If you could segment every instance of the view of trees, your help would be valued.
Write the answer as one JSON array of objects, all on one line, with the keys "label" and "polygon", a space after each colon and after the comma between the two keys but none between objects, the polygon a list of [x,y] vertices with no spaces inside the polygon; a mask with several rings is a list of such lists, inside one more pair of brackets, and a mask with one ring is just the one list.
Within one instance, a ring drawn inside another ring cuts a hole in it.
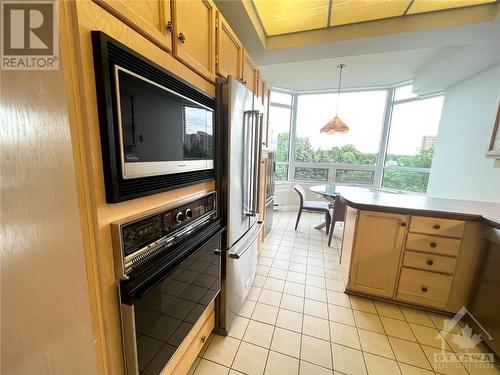
[{"label": "view of trees", "polygon": [[[299,162],[344,164],[349,165],[375,165],[377,160],[377,153],[365,153],[356,149],[354,145],[346,145],[338,147],[333,147],[327,150],[321,149],[314,149],[308,137],[297,137],[295,141],[295,160]],[[422,172],[391,170],[384,170],[382,186],[388,188],[425,193],[429,176],[427,172]],[[385,166],[390,166],[424,168],[430,168],[432,162],[433,146],[425,149],[420,149],[416,155],[403,155],[387,154]],[[342,182],[364,183],[369,184],[373,183],[373,171],[338,170],[336,180]],[[328,169],[322,168],[296,167],[294,179],[324,181],[328,181]],[[277,138],[276,160],[281,163],[289,160],[289,133],[280,133]],[[279,164],[276,170],[276,180],[287,180],[287,167]]]},{"label": "view of trees", "polygon": [[385,170],[383,175],[382,186],[386,188],[409,191],[422,193],[426,193],[429,176],[429,173],[423,172],[406,171],[392,170]]}]

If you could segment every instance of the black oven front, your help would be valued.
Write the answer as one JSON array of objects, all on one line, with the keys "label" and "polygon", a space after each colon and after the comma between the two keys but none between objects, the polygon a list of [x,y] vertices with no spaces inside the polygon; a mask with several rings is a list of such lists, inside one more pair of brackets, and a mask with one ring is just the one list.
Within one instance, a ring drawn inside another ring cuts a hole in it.
[{"label": "black oven front", "polygon": [[[135,252],[124,257],[117,265],[119,279],[122,322],[122,334],[127,374],[157,375],[161,372],[207,307],[220,292],[220,236],[224,228],[221,221],[215,217],[213,207],[215,199],[213,195],[174,208],[128,222],[112,225],[116,244],[121,244],[121,249],[115,249],[121,254],[126,254],[126,249],[140,243]],[[130,256],[136,253],[137,257],[130,260]],[[182,223],[176,223],[180,218],[182,212]]]}]

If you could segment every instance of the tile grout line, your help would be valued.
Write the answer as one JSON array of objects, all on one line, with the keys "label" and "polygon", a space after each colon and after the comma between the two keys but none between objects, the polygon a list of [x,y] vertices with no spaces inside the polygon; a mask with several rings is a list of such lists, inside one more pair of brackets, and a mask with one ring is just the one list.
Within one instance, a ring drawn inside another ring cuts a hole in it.
[{"label": "tile grout line", "polygon": [[[271,337],[271,341],[270,341],[265,363],[264,368],[264,375],[265,373],[267,368],[269,357],[271,350],[272,342],[274,338],[274,334],[276,329],[276,325],[279,314],[279,311],[280,307],[278,307],[278,311],[275,322],[274,321],[273,327],[273,331]],[[280,297],[280,301],[279,306],[281,306],[281,303],[283,296],[284,293],[282,292]],[[284,286],[283,284],[283,288],[284,290]]]},{"label": "tile grout line", "polygon": [[[289,259],[288,264],[286,271],[286,276],[284,280],[277,278],[275,279],[283,280],[286,286],[286,282],[292,282],[287,279],[290,271],[291,263],[303,264],[302,263],[292,262],[292,259],[291,259],[297,250],[303,250],[304,242],[298,241],[300,242],[294,241],[292,247],[290,242],[287,242],[284,246],[283,243],[284,235],[282,235],[280,239],[275,239],[276,241],[271,244],[270,248],[273,248],[272,252],[273,256],[273,260],[276,259],[277,254],[281,252],[283,254],[291,254],[291,257],[284,257]],[[319,252],[317,248],[317,238],[324,240],[324,238],[319,236],[314,238],[314,249],[311,249],[311,243],[310,241],[312,238],[311,234],[314,233],[311,231],[307,234],[302,232],[298,232],[294,238],[296,239],[298,235],[308,236],[307,245],[308,245],[306,263],[306,271],[305,275],[307,280],[307,275],[312,276],[307,271],[307,266],[311,264],[309,264],[309,260],[318,258],[309,256],[313,253],[311,252],[317,253]],[[327,250],[322,242],[321,250],[323,262],[322,268],[323,270],[323,276],[321,276],[326,284],[327,279],[336,280],[325,276],[326,272],[325,255],[328,254],[330,259],[330,255],[338,255],[338,245],[334,248],[328,248]],[[315,317],[314,315],[306,314],[305,311],[305,304],[307,299],[323,303],[325,302],[321,300],[317,300],[313,298],[306,298],[305,295],[302,297],[302,307],[304,311],[302,313],[302,319],[306,316],[311,316]],[[386,331],[385,327],[382,323],[383,330],[387,338],[392,337],[402,340],[418,344],[422,351],[423,351],[421,343],[417,339],[417,342],[409,340],[394,336],[389,336]],[[335,321],[330,315],[330,311],[328,307],[329,303],[328,297],[326,302],[327,308],[328,324]],[[283,294],[289,294],[282,290],[280,300],[279,309],[283,308],[283,309],[295,312],[297,311],[289,309],[281,306],[283,298]],[[415,324],[419,326],[428,327],[418,323],[412,322],[407,320],[406,316],[403,313],[403,320],[397,319],[399,321],[403,321],[408,324],[409,323]],[[353,309],[352,306],[348,308],[344,306],[332,303],[334,305],[349,309],[351,311],[362,311],[364,310]],[[299,357],[299,361],[302,361],[301,357],[302,351],[302,339],[300,343]],[[298,283],[299,285],[303,285],[304,289],[307,286],[316,287],[316,286],[308,284],[307,281],[305,283]],[[323,289],[328,293],[329,290],[336,291],[335,289],[330,289],[325,284]],[[429,318],[431,320],[433,327],[430,328],[438,328],[435,321],[429,317]],[[386,317],[385,315],[381,315],[377,308],[376,310],[377,314],[372,314],[380,317]],[[334,344],[331,336],[331,332],[329,332],[330,342],[330,348]],[[336,322],[343,325],[352,327],[351,325],[340,322]],[[276,323],[273,327],[273,339],[274,337],[274,333],[276,330]],[[288,232],[286,224],[282,229],[286,232]],[[280,251],[280,247],[283,248],[287,248],[287,251]],[[358,333],[357,321],[355,322],[355,327]],[[296,248],[294,245],[298,243],[302,244]],[[288,222],[290,222],[292,215],[288,215],[289,217]],[[260,293],[262,293],[262,289],[273,290],[262,287]],[[272,276],[268,276],[270,271],[267,272],[269,273],[264,277],[268,278]],[[302,330],[303,332],[304,319],[302,321]],[[399,361],[395,358],[397,363],[400,369]],[[292,332],[297,332],[283,328],[285,330]],[[290,356],[284,353],[280,353],[282,354],[294,358],[293,356]],[[386,318],[390,318],[394,319],[391,315]],[[391,349],[394,355],[395,354],[393,350],[391,344]],[[311,220],[308,220],[308,224],[311,224]],[[334,272],[339,270],[334,268]],[[305,335],[305,336],[314,337],[314,336]],[[452,352],[456,353],[453,349],[452,347]],[[380,356],[378,357],[384,358],[384,356]],[[330,249],[335,250],[330,252]],[[414,366],[413,363],[409,365]],[[419,368],[418,365],[414,367]],[[292,251],[288,251],[289,248]],[[272,263],[270,267],[272,269]],[[413,329],[411,329],[411,330],[413,334]],[[272,346],[272,340],[270,344]],[[365,362],[365,368],[366,366],[366,360]],[[358,334],[358,340],[359,338],[359,333]],[[313,265],[317,267],[314,263]],[[261,296],[259,295],[257,299]],[[304,334],[302,332],[301,336]],[[340,344],[338,345],[345,346]],[[280,259],[283,260],[284,258]],[[365,353],[364,351],[361,352]],[[299,366],[300,369],[300,363]]]},{"label": "tile grout line", "polygon": [[[332,371],[335,371],[334,344],[333,340],[334,340],[331,326],[330,311],[329,305],[328,292],[326,292],[327,294],[327,301],[326,306],[327,310],[328,322],[328,327],[330,342],[330,355],[332,366]],[[323,271],[326,272],[325,269],[325,260],[324,251],[323,253]],[[331,317],[333,320],[333,316]],[[324,286],[327,287],[327,285]],[[326,284],[326,279],[325,282]],[[333,315],[333,311],[332,314]]]}]

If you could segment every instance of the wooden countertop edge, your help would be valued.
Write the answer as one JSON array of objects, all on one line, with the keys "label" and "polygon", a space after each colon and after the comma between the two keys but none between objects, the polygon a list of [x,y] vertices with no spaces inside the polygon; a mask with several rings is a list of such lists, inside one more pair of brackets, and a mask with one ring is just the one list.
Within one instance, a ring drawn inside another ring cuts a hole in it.
[{"label": "wooden countertop edge", "polygon": [[364,210],[384,212],[388,213],[405,214],[426,216],[451,219],[466,221],[480,221],[489,226],[500,229],[500,221],[489,217],[485,217],[480,214],[475,214],[454,212],[439,210],[423,209],[400,207],[372,204],[361,203],[352,201],[340,194],[340,198],[343,203],[353,208]]}]

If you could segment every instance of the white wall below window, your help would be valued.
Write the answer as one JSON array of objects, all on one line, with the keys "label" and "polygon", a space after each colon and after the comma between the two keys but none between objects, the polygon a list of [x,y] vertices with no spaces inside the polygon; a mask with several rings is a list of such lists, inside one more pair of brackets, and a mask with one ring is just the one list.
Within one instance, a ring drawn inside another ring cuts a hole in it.
[{"label": "white wall below window", "polygon": [[427,193],[428,196],[458,199],[463,199],[500,202],[500,166],[491,159],[486,158],[485,154],[491,135],[500,96],[500,65],[496,66],[446,90],[443,108]]}]

